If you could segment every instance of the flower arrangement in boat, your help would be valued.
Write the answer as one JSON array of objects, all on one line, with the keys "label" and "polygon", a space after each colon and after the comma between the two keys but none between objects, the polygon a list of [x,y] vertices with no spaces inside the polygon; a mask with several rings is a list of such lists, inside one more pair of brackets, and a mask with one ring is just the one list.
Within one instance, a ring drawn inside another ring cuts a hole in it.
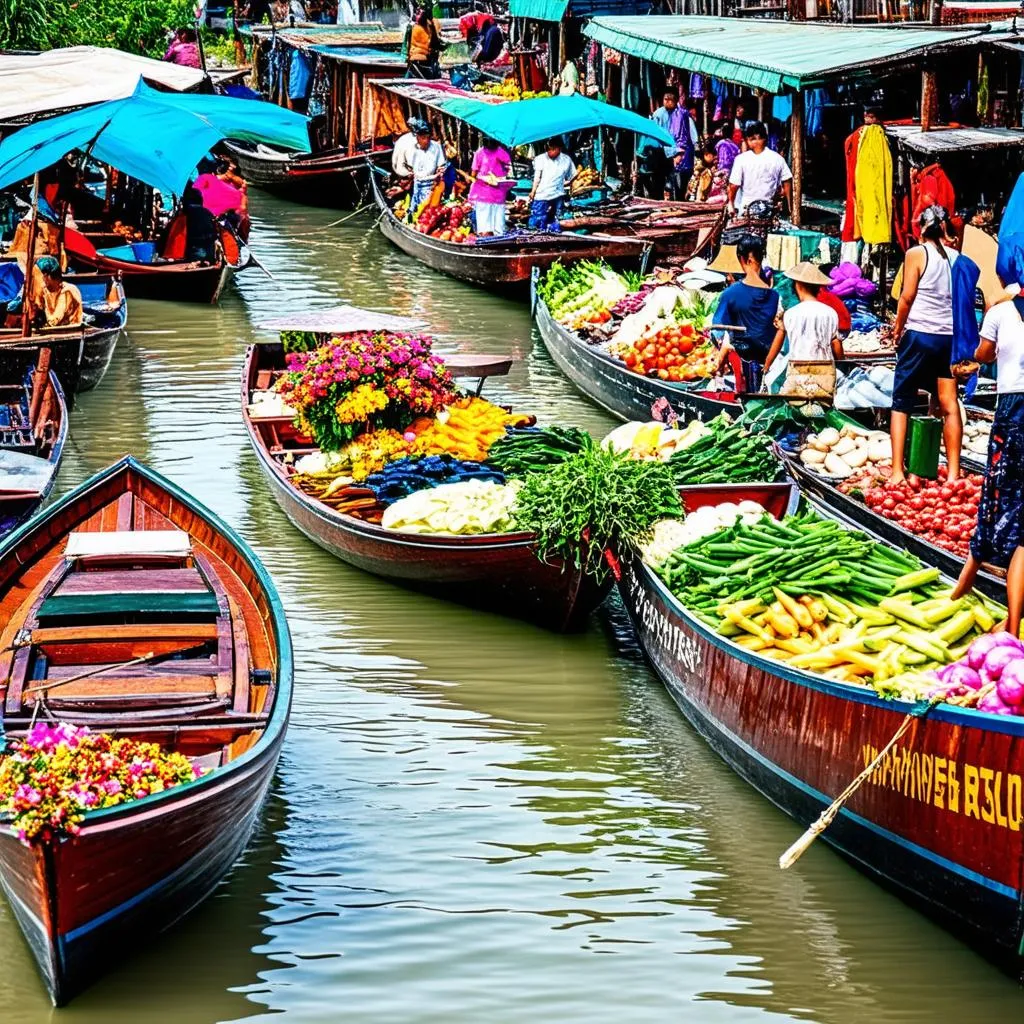
[{"label": "flower arrangement in boat", "polygon": [[388,429],[402,431],[418,416],[435,414],[457,398],[456,386],[441,359],[431,353],[430,337],[400,333],[362,332],[337,337],[310,352],[293,352],[287,356],[287,370],[274,387],[297,412],[296,426],[326,451],[336,451],[363,431]]},{"label": "flower arrangement in boat", "polygon": [[86,812],[127,803],[196,779],[203,773],[185,755],[163,750],[158,744],[102,733],[65,723],[50,724],[36,723],[25,738],[10,741],[0,763],[0,813],[10,816],[12,829],[25,844],[41,835],[56,833],[76,834]]}]

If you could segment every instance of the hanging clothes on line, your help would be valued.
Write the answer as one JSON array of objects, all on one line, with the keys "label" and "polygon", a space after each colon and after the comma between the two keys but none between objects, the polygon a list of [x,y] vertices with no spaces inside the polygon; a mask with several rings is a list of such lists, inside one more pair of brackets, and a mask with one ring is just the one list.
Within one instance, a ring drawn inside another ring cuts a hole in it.
[{"label": "hanging clothes on line", "polygon": [[919,218],[921,213],[930,205],[939,205],[946,210],[954,227],[959,230],[963,223],[955,215],[956,204],[955,191],[951,181],[938,163],[933,163],[911,174],[911,218],[909,230],[916,240],[920,238]]},{"label": "hanging clothes on line", "polygon": [[858,128],[845,140],[844,149],[846,172],[846,191],[845,210],[842,229],[842,242],[852,242],[860,237],[857,221],[855,186],[857,158],[862,128]]},{"label": "hanging clothes on line", "polygon": [[873,124],[864,127],[861,132],[857,153],[855,172],[856,227],[862,240],[871,245],[892,242],[893,196],[893,172],[892,159],[888,141],[881,125]]}]

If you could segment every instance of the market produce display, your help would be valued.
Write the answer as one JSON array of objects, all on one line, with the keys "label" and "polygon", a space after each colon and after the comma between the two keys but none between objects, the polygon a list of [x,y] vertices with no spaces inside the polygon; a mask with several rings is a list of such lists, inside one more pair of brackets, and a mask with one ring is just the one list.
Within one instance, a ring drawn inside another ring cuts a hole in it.
[{"label": "market produce display", "polygon": [[669,465],[677,485],[694,484],[755,482],[769,482],[776,479],[780,466],[772,450],[771,440],[763,434],[753,434],[723,413],[706,424],[706,431],[687,447],[671,456]]},{"label": "market produce display", "polygon": [[859,470],[876,473],[884,467],[891,468],[892,454],[891,440],[887,432],[879,431],[864,431],[848,425],[839,429],[829,427],[808,436],[799,456],[801,462],[816,473],[844,480]]},{"label": "market produce display", "polygon": [[492,445],[487,456],[487,462],[509,476],[524,476],[532,472],[542,471],[593,445],[593,440],[588,433],[577,428],[552,426],[510,429]]},{"label": "market produce display", "polygon": [[639,546],[642,558],[648,564],[656,568],[666,561],[675,551],[740,522],[751,525],[760,521],[767,513],[763,506],[753,501],[745,500],[738,503],[724,502],[714,506],[702,506],[687,515],[685,519],[662,519],[654,525],[650,539]]},{"label": "market produce display", "polygon": [[612,430],[602,441],[602,445],[616,452],[626,454],[635,459],[668,460],[677,452],[684,451],[710,432],[710,428],[699,420],[694,420],[681,428],[656,420],[645,423],[638,421],[630,421]]},{"label": "market produce display", "polygon": [[514,528],[512,510],[520,484],[516,481],[505,484],[475,479],[456,483],[447,483],[428,490],[420,490],[393,503],[382,516],[381,525],[386,529],[407,533],[453,535],[475,535],[508,532]]},{"label": "market produce display", "polygon": [[499,82],[482,82],[473,86],[473,91],[484,94],[499,96],[507,100],[514,101],[537,98],[546,98],[551,96],[550,91],[544,90],[533,91],[520,89],[514,78],[509,78]]},{"label": "market produce display", "polygon": [[476,462],[459,460],[447,455],[433,455],[420,458],[405,458],[390,462],[379,471],[367,476],[364,487],[371,491],[379,503],[386,506],[417,491],[431,489],[446,484],[468,480],[481,480],[499,484],[505,482],[503,474],[496,469]]},{"label": "market produce display", "polygon": [[671,517],[682,518],[683,512],[677,489],[667,463],[635,460],[600,446],[590,446],[542,473],[534,473],[525,478],[514,509],[514,517],[518,528],[536,533],[539,553],[545,559],[559,558],[579,567],[601,574],[606,552],[613,546],[635,540],[642,542],[657,521]]},{"label": "market produce display", "polygon": [[505,435],[507,428],[532,424],[534,417],[513,413],[478,396],[455,400],[432,417],[420,417],[409,425],[406,440],[410,442],[410,453],[427,455],[448,454],[472,461],[480,461],[487,457],[492,445]]},{"label": "market produce display", "polygon": [[962,454],[971,457],[976,461],[985,462],[987,459],[992,423],[986,420],[968,418],[964,425]]},{"label": "market produce display", "polygon": [[926,695],[993,714],[1024,716],[1024,646],[1019,639],[1006,632],[984,634],[972,642],[964,655],[955,662],[925,675],[917,681],[919,686],[927,687]]},{"label": "market produce display", "polygon": [[938,570],[811,512],[778,520],[765,517],[755,523],[741,521],[677,548],[655,570],[682,604],[720,634],[731,638],[738,644],[794,666],[846,682],[877,685],[886,695],[916,694],[918,673],[955,661],[975,637],[993,627],[998,608],[973,595],[953,602]]},{"label": "market produce display", "polygon": [[603,323],[611,319],[610,311],[627,293],[626,279],[615,272],[604,262],[580,261],[567,267],[556,261],[538,284],[538,292],[552,316],[559,323],[574,329],[593,322]]},{"label": "market produce display", "polygon": [[979,474],[968,474],[953,482],[946,482],[946,469],[942,466],[937,481],[910,479],[903,485],[893,486],[873,476],[850,478],[841,486],[841,490],[864,501],[869,508],[914,534],[963,558],[968,554],[970,540],[975,531],[983,479]]}]

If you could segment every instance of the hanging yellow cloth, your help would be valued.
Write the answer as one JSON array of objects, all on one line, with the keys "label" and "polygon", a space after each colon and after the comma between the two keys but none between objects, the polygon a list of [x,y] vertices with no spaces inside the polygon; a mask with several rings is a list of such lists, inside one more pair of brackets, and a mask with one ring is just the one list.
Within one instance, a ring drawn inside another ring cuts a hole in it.
[{"label": "hanging yellow cloth", "polygon": [[868,125],[862,132],[858,149],[855,173],[855,189],[857,220],[861,240],[871,245],[892,242],[893,194],[893,171],[891,154],[884,130],[881,125]]}]

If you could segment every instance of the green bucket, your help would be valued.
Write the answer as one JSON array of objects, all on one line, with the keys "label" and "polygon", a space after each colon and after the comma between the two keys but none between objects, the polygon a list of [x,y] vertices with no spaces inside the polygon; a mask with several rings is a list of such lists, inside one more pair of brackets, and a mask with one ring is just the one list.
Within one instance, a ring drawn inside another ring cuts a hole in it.
[{"label": "green bucket", "polygon": [[907,448],[907,469],[909,473],[928,479],[933,479],[937,477],[942,436],[943,420],[939,418],[926,416],[910,417]]}]

